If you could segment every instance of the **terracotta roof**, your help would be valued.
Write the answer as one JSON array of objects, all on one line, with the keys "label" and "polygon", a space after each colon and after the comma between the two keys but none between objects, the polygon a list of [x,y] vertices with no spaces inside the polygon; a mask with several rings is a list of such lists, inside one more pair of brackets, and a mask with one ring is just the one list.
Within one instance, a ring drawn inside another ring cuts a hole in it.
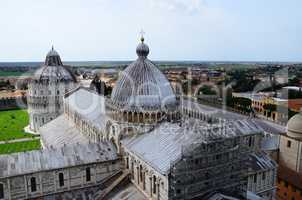
[{"label": "terracotta roof", "polygon": [[288,108],[293,109],[291,110],[299,111],[301,109],[302,105],[302,99],[290,99],[288,102]]},{"label": "terracotta roof", "polygon": [[0,92],[0,98],[10,98],[17,97],[21,97],[27,94],[25,93],[28,91],[24,90],[18,90],[13,92],[9,91],[4,91]]},{"label": "terracotta roof", "polygon": [[302,174],[297,172],[282,165],[279,165],[278,170],[278,178],[282,180],[286,181],[290,184],[300,189],[302,189]]}]

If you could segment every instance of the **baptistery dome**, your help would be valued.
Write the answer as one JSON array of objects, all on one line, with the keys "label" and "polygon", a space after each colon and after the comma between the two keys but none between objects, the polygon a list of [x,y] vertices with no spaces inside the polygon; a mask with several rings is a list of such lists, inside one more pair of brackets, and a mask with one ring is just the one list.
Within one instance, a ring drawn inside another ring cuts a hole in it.
[{"label": "baptistery dome", "polygon": [[44,65],[36,71],[34,75],[34,79],[40,81],[69,81],[76,82],[76,79],[74,75],[68,67],[64,66],[61,60],[60,56],[57,51],[55,51],[53,47],[52,48],[48,53],[45,60]]},{"label": "baptistery dome", "polygon": [[136,52],[139,58],[131,64],[121,73],[119,78],[113,90],[111,98],[113,105],[125,110],[163,110],[168,109],[176,105],[176,98],[171,86],[169,82],[163,73],[157,68],[155,64],[150,61],[147,57],[149,53],[149,47],[144,43],[144,39],[142,37],[141,42],[137,47]]},{"label": "baptistery dome", "polygon": [[27,100],[30,122],[30,128],[35,131],[48,122],[54,119],[63,113],[63,98],[65,94],[77,87],[77,82],[75,76],[69,68],[63,65],[60,57],[58,53],[52,48],[48,53],[46,57],[44,65],[35,72],[31,82],[28,84]]},{"label": "baptistery dome", "polygon": [[292,137],[297,137],[302,138],[302,112],[299,113],[295,115],[288,121],[287,128],[287,134]]}]

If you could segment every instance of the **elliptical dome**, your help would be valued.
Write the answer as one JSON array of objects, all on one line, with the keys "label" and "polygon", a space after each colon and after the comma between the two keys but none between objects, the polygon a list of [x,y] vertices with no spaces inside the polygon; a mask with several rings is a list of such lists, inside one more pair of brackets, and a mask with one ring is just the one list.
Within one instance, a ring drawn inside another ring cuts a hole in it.
[{"label": "elliptical dome", "polygon": [[112,103],[116,106],[126,110],[161,110],[168,109],[176,105],[176,98],[171,86],[168,80],[162,72],[157,68],[155,64],[150,61],[147,57],[149,53],[149,49],[148,45],[144,43],[144,39],[142,37],[141,42],[137,47],[136,52],[138,56],[137,60],[132,63],[121,73],[119,78],[113,90],[111,98]]}]

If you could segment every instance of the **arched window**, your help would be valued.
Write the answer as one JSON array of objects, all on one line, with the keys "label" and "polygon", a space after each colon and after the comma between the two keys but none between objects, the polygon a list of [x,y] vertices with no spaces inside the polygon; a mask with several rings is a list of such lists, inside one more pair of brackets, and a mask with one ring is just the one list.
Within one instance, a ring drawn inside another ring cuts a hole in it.
[{"label": "arched window", "polygon": [[4,197],[4,186],[1,182],[0,184],[0,199],[3,199]]},{"label": "arched window", "polygon": [[140,176],[139,177],[141,183],[143,179],[143,171],[142,173],[143,168],[142,170],[142,165],[140,165],[139,170],[139,174]]},{"label": "arched window", "polygon": [[156,194],[156,176],[153,176],[153,193]]},{"label": "arched window", "polygon": [[126,169],[129,169],[129,159],[130,158],[126,157]]},{"label": "arched window", "polygon": [[249,137],[248,142],[248,146],[251,147],[252,145],[252,137]]},{"label": "arched window", "polygon": [[31,177],[30,181],[31,191],[32,192],[36,192],[37,190],[36,178],[35,177]]},{"label": "arched window", "polygon": [[112,126],[112,134],[115,135],[115,126]]},{"label": "arched window", "polygon": [[59,173],[59,185],[60,187],[64,186],[64,174],[63,173]]},{"label": "arched window", "polygon": [[87,182],[91,181],[91,171],[89,167],[87,168],[86,169],[86,180]]}]

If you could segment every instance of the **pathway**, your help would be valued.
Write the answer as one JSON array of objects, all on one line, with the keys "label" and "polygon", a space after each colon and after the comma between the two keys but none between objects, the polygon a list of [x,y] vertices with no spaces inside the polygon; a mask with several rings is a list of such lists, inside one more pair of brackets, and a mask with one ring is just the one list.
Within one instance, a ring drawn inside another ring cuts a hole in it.
[{"label": "pathway", "polygon": [[5,141],[0,141],[0,144],[5,144],[12,143],[21,142],[30,141],[38,139],[40,139],[40,138],[38,135],[37,137],[29,138],[23,138],[11,140]]}]

